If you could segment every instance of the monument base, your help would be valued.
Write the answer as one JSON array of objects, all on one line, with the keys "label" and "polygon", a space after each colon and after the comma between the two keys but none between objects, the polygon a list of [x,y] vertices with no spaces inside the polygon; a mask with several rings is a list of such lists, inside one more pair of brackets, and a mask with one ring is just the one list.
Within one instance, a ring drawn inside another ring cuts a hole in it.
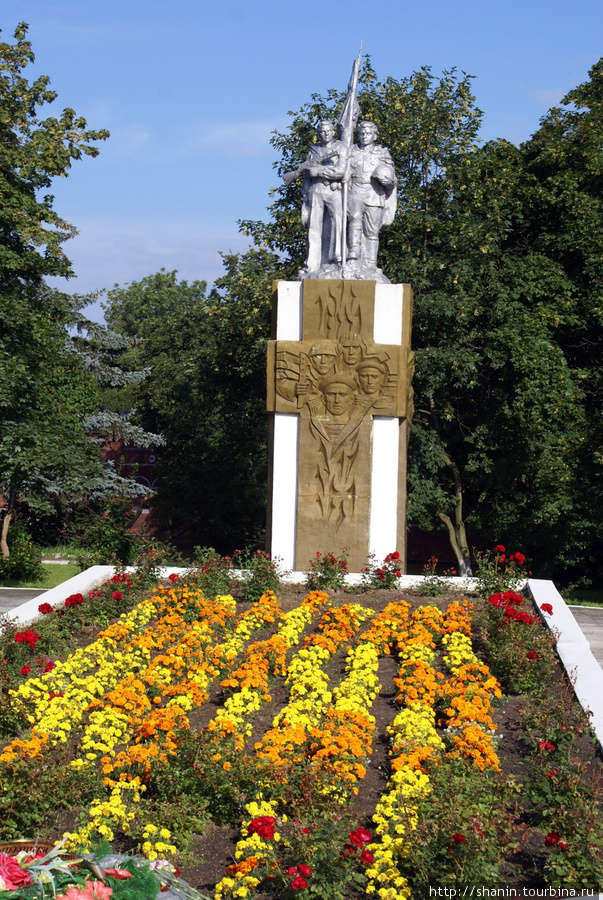
[{"label": "monument base", "polygon": [[406,467],[409,420],[412,414],[411,384],[413,360],[410,344],[412,293],[409,285],[391,285],[359,280],[308,279],[301,282],[278,282],[273,295],[273,335],[268,347],[268,409],[271,414],[271,431],[267,548],[273,557],[280,557],[287,569],[306,571],[317,552],[347,553],[349,572],[361,572],[372,553],[379,562],[396,549],[400,554],[403,572],[406,559]]}]

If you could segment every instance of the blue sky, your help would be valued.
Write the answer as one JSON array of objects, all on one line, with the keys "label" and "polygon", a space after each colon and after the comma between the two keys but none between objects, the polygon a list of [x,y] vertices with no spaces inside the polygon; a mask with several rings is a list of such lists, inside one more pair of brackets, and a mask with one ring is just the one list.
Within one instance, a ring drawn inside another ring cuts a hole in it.
[{"label": "blue sky", "polygon": [[518,143],[537,129],[540,117],[570,89],[587,78],[588,70],[603,54],[603,5],[600,0],[554,0],[425,0],[411,3],[406,0],[326,0],[244,2],[229,0],[1,0],[0,19],[3,40],[11,40],[17,22],[28,21],[36,62],[29,75],[49,74],[61,109],[67,105],[86,117],[90,127],[111,130],[98,158],[75,163],[68,178],[55,180],[55,209],[81,232],[65,246],[77,276],[60,286],[83,293],[137,280],[162,268],[178,270],[180,278],[214,280],[221,272],[219,251],[244,250],[248,242],[238,234],[237,219],[265,217],[269,190],[276,183],[269,134],[288,125],[287,110],[296,110],[315,92],[345,88],[361,40],[379,77],[401,78],[428,64],[436,74],[453,66],[472,75],[478,106],[485,112],[481,138],[502,137]]}]

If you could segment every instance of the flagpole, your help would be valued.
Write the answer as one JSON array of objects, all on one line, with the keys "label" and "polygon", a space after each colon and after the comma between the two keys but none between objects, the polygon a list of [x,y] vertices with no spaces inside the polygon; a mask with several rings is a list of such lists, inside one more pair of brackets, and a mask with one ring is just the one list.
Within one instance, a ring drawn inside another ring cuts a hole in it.
[{"label": "flagpole", "polygon": [[346,99],[340,117],[339,122],[341,129],[341,139],[346,149],[346,168],[342,185],[342,215],[341,244],[342,276],[344,275],[344,271],[347,260],[347,218],[348,188],[350,169],[350,157],[355,121],[358,115],[358,107],[356,98],[358,79],[361,60],[362,43],[358,56],[354,61]]}]

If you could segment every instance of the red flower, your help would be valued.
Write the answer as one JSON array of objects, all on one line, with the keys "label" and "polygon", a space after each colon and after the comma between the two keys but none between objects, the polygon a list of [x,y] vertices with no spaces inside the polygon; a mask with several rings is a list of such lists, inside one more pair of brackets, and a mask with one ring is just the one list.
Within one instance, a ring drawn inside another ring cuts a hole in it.
[{"label": "red flower", "polygon": [[296,876],[291,883],[291,889],[296,890],[305,889],[308,885],[306,879],[301,875]]},{"label": "red flower", "polygon": [[43,671],[45,672],[49,672],[53,670],[55,666],[55,664],[52,660],[48,659],[47,658]]},{"label": "red flower", "polygon": [[454,843],[461,844],[466,844],[466,839],[464,835],[459,833],[457,833],[452,836],[452,840]]},{"label": "red flower", "polygon": [[553,615],[553,608],[551,604],[549,603],[543,603],[545,604],[541,604],[540,609],[544,612],[550,615]]},{"label": "red flower", "polygon": [[516,562],[518,566],[522,566],[525,562],[526,556],[520,552],[516,552],[516,553],[510,556],[510,561]]},{"label": "red flower", "polygon": [[562,850],[566,850],[568,849],[568,845],[564,842],[565,841],[559,840],[557,844],[558,848]]},{"label": "red flower", "polygon": [[261,837],[270,840],[274,838],[276,822],[275,818],[271,816],[260,816],[252,820],[248,827],[248,830],[251,834],[256,833]]},{"label": "red flower", "polygon": [[113,599],[117,601],[121,601],[123,599],[123,595],[121,591],[116,591],[111,594],[111,599]]},{"label": "red flower", "polygon": [[560,839],[560,835],[556,832],[553,831],[545,836],[545,844],[548,846],[554,846],[558,844]]},{"label": "red flower", "polygon": [[501,544],[499,544],[494,547],[494,552],[505,553],[507,549]]},{"label": "red flower", "polygon": [[82,604],[84,599],[82,594],[81,593],[77,593],[72,595],[67,599],[74,601],[72,605],[80,605]]},{"label": "red flower", "polygon": [[31,668],[29,664],[25,664],[20,670],[20,674],[25,675],[27,675],[31,673]]},{"label": "red flower", "polygon": [[41,614],[45,615],[50,613],[53,611],[53,607],[48,603],[46,602],[39,605],[38,610]]},{"label": "red flower", "polygon": [[170,580],[175,583],[179,581],[179,576],[177,573],[173,573],[168,576],[169,580]]},{"label": "red flower", "polygon": [[311,876],[312,872],[312,868],[305,864],[301,864],[297,867],[299,872],[303,876],[307,877]]},{"label": "red flower", "polygon": [[100,597],[101,596],[101,592],[97,590],[92,590],[90,591],[89,592],[89,598],[92,599],[96,597]]},{"label": "red flower", "polygon": [[117,573],[110,579],[112,583],[119,583],[124,580],[124,575],[120,573]]},{"label": "red flower", "polygon": [[545,775],[547,776],[545,777],[551,778],[556,777],[559,773],[559,768],[554,768],[554,769],[546,771]]},{"label": "red flower", "polygon": [[31,630],[25,630],[27,631],[17,632],[14,637],[16,643],[25,643],[29,645],[31,649],[35,649],[36,644],[39,639],[39,635],[35,632]]},{"label": "red flower", "polygon": [[290,866],[286,871],[286,875],[291,876],[298,875],[299,871],[297,866]]},{"label": "red flower", "polygon": [[350,833],[349,837],[352,842],[357,843],[360,841],[359,847],[364,843],[369,843],[372,839],[370,832],[366,829],[362,827],[358,827],[355,831]]},{"label": "red flower", "polygon": [[532,650],[528,652],[527,657],[528,659],[533,660],[540,660],[540,656],[536,650]]},{"label": "red flower", "polygon": [[110,876],[121,880],[134,877],[133,874],[126,870],[118,868],[108,868],[104,870],[105,874]]},{"label": "red flower", "polygon": [[31,884],[32,879],[28,872],[24,871],[13,857],[0,852],[0,877],[6,886],[7,891],[17,890],[21,887]]},{"label": "red flower", "polygon": [[537,744],[537,748],[540,750],[554,750],[556,746],[552,743],[548,741],[539,741]]},{"label": "red flower", "polygon": [[368,849],[364,849],[360,855],[361,861],[368,865],[374,864],[374,857],[372,853]]}]

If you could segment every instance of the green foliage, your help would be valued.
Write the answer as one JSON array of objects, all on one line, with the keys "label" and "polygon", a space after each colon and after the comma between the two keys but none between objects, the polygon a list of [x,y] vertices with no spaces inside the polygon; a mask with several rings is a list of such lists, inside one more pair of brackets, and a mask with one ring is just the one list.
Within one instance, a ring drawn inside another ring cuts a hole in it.
[{"label": "green foliage", "polygon": [[247,549],[242,551],[236,550],[233,554],[233,565],[242,572],[242,577],[237,578],[232,585],[231,591],[237,600],[254,603],[267,591],[277,592],[282,585],[278,559],[272,560],[269,554],[264,551],[258,550],[252,551]]},{"label": "green foliage", "polygon": [[44,275],[71,275],[70,265],[60,247],[75,231],[53,210],[53,196],[39,192],[51,186],[52,178],[67,175],[73,160],[81,159],[83,155],[96,156],[99,150],[91,143],[108,137],[108,131],[88,131],[85,119],[67,107],[59,117],[39,118],[39,110],[56,99],[57,94],[49,88],[49,77],[41,76],[29,83],[23,72],[35,60],[31,45],[26,37],[28,25],[21,23],[15,30],[15,44],[0,42],[0,168],[3,174],[0,184],[0,296],[19,296],[24,283],[38,283]]},{"label": "green foliage", "polygon": [[24,524],[19,524],[10,531],[10,555],[8,559],[4,560],[0,557],[0,581],[29,581],[42,579],[44,572],[41,562],[42,555],[40,550],[33,542]]},{"label": "green foliage", "polygon": [[525,557],[522,553],[507,554],[505,546],[497,545],[493,550],[481,551],[474,551],[477,567],[476,589],[483,599],[487,599],[493,594],[517,589],[525,580],[528,574],[522,568],[525,562]]},{"label": "green foliage", "polygon": [[340,554],[336,555],[332,552],[323,552],[317,551],[316,555],[311,561],[307,582],[308,591],[326,589],[339,590],[344,587],[347,570],[347,550],[343,549]]},{"label": "green foliage", "polygon": [[234,546],[260,542],[258,533],[265,516],[267,456],[267,419],[264,408],[265,370],[265,347],[269,332],[271,283],[278,264],[275,255],[255,249],[243,255],[228,254],[224,257],[225,273],[207,298],[203,282],[179,282],[175,272],[160,272],[122,288],[110,289],[105,307],[108,322],[132,340],[133,346],[127,358],[138,367],[153,366],[150,376],[139,388],[137,399],[142,424],[152,431],[161,432],[166,441],[158,468],[160,482],[155,504],[164,528],[170,535],[182,535],[193,543],[215,546],[221,552],[231,552]]},{"label": "green foliage", "polygon": [[92,565],[105,564],[116,562],[126,565],[133,563],[137,555],[142,551],[145,541],[143,537],[128,530],[134,517],[127,502],[116,498],[106,503],[104,512],[85,519],[84,525],[77,529],[78,538],[83,548],[76,556],[77,562],[82,570]]},{"label": "green foliage", "polygon": [[[551,633],[546,629],[530,605],[523,606],[525,598],[509,589],[506,593],[494,593],[485,606],[485,625],[482,638],[489,655],[491,669],[501,683],[506,692],[516,694],[528,694],[544,698],[551,692],[555,661],[552,650],[555,640]],[[522,609],[519,614],[525,619],[516,618],[520,605]]]},{"label": "green foliage", "polygon": [[424,595],[431,597],[438,597],[452,589],[451,583],[447,580],[446,576],[452,576],[456,575],[456,570],[447,570],[443,576],[437,574],[436,569],[439,560],[435,557],[431,557],[423,567],[424,580],[418,586],[417,591]]},{"label": "green foliage", "polygon": [[362,570],[363,576],[363,584],[368,589],[398,589],[398,580],[402,573],[400,567],[400,555],[398,550],[386,555],[382,563],[378,563],[375,558],[375,554],[370,554],[367,566]]},{"label": "green foliage", "polygon": [[[429,885],[480,885],[484,887],[495,887],[504,882],[506,873],[500,862],[517,849],[513,834],[514,816],[509,811],[514,792],[513,782],[488,770],[482,772],[469,760],[456,760],[446,757],[429,771],[432,792],[417,803],[416,828],[408,822],[408,851],[403,860],[402,871],[409,881],[413,896],[429,896]],[[432,795],[438,798],[435,804]]]}]

